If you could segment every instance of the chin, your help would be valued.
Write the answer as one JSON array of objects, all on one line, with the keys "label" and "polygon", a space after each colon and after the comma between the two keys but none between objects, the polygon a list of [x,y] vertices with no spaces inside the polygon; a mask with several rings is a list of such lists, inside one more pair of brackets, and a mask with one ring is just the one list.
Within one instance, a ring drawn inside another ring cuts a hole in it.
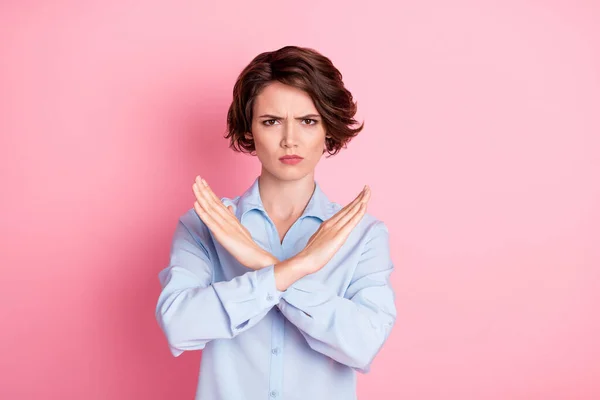
[{"label": "chin", "polygon": [[281,171],[277,176],[280,180],[289,181],[294,181],[299,180],[305,177],[305,176],[309,174],[305,171],[291,171],[285,172]]},{"label": "chin", "polygon": [[285,166],[283,167],[275,168],[276,169],[271,168],[267,169],[268,172],[279,180],[284,181],[294,181],[302,179],[311,172],[305,168],[296,168],[294,167],[290,168]]}]

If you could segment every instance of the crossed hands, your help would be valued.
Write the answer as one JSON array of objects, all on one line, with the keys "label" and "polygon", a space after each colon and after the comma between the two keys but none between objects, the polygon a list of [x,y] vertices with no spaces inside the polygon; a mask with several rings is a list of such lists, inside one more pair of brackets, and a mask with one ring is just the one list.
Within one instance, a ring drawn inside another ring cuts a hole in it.
[{"label": "crossed hands", "polygon": [[[197,176],[193,185],[193,190],[196,198],[194,209],[213,234],[216,240],[241,264],[251,269],[260,269],[269,265],[279,263],[278,259],[260,247],[253,239],[250,233],[240,222],[235,215],[231,206],[226,207],[214,193],[204,179]],[[355,199],[340,210],[328,220],[324,221],[308,241],[306,247],[296,256],[311,260],[306,264],[309,269],[306,273],[313,273],[319,270],[330,260],[346,241],[349,235],[365,213],[370,196],[370,189],[366,185]]]}]

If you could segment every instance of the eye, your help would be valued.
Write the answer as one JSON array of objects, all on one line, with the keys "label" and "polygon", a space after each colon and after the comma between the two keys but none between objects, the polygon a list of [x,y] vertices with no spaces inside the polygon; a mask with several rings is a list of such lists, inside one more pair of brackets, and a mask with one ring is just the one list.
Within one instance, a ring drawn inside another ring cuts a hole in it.
[{"label": "eye", "polygon": [[273,119],[269,120],[265,120],[261,123],[266,126],[270,126],[274,125],[277,121],[276,119]]},{"label": "eye", "polygon": [[310,121],[306,124],[309,125],[315,125],[319,122],[317,120],[313,119],[304,119],[303,122]]}]

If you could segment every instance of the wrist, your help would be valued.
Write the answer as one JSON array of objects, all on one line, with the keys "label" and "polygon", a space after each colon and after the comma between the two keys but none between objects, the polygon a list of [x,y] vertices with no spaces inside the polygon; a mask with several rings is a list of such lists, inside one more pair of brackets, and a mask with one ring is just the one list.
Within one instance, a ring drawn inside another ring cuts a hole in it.
[{"label": "wrist", "polygon": [[309,253],[303,250],[290,259],[294,263],[294,268],[304,275],[307,275],[313,272],[314,262]]},{"label": "wrist", "polygon": [[277,263],[274,268],[274,271],[276,286],[279,291],[285,291],[298,280],[309,274],[308,267],[308,260],[301,255],[297,255]]},{"label": "wrist", "polygon": [[260,261],[258,262],[256,268],[254,269],[260,269],[276,264],[280,262],[275,256],[268,252],[264,251],[262,251],[262,253],[260,257],[259,256]]}]

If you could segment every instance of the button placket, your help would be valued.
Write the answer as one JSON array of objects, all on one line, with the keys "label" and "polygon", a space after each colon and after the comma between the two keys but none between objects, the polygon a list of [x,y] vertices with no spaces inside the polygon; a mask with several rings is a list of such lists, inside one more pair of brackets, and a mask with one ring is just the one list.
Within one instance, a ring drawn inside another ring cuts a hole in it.
[{"label": "button placket", "polygon": [[[283,382],[283,354],[282,349],[284,338],[284,327],[285,329],[284,319],[278,316],[272,320],[271,333],[271,359],[271,367],[269,381],[270,390],[269,395],[271,399],[279,398]],[[278,233],[275,225],[265,212],[265,228],[269,232],[268,236],[271,249],[274,255],[278,255],[280,259],[285,259],[284,254],[285,252],[283,244],[280,242]],[[267,301],[273,301],[274,297],[272,293],[267,293]],[[275,306],[277,312],[280,312],[276,304]],[[289,230],[285,239],[289,236]]]}]

